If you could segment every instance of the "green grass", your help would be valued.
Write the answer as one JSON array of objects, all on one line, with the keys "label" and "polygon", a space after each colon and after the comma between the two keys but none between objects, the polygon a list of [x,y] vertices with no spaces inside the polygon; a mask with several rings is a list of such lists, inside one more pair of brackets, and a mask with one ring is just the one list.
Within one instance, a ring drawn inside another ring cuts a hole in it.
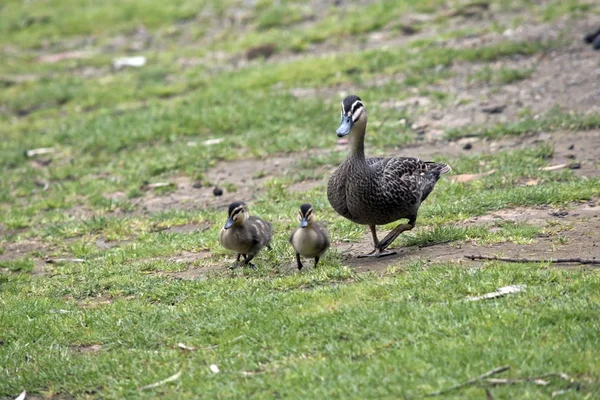
[{"label": "green grass", "polygon": [[501,85],[509,84],[530,78],[534,71],[532,68],[524,69],[501,68],[497,70],[494,70],[487,66],[474,74],[468,79],[471,81],[475,81],[482,82],[487,84],[491,83]]},{"label": "green grass", "polygon": [[574,131],[579,130],[587,130],[598,129],[600,126],[600,115],[593,113],[589,114],[570,112],[565,112],[559,109],[551,110],[545,115],[538,119],[528,115],[515,122],[503,123],[491,126],[471,126],[459,129],[449,129],[446,133],[446,137],[453,139],[469,136],[479,136],[493,138],[514,135],[521,135],[529,133],[537,133],[545,131],[570,130]]},{"label": "green grass", "polygon": [[[595,333],[600,327],[597,319],[600,282],[597,274],[550,270],[528,265],[488,265],[485,269],[474,270],[445,265],[425,270],[418,265],[403,266],[404,274],[381,278],[369,275],[358,278],[335,267],[325,267],[317,272],[284,277],[216,276],[201,282],[180,281],[139,274],[135,268],[102,263],[64,269],[49,283],[23,297],[30,280],[23,277],[3,298],[3,364],[14,378],[1,381],[1,393],[19,393],[24,388],[42,388],[45,394],[73,393],[80,396],[101,394],[105,397],[220,397],[259,396],[303,397],[316,393],[326,397],[422,397],[425,393],[449,386],[504,364],[513,367],[507,376],[524,377],[568,370],[580,383],[579,391],[566,394],[567,399],[597,391],[595,360],[599,343]],[[485,293],[507,284],[528,284],[525,293],[489,302],[464,302],[466,296]],[[516,390],[524,397],[541,398],[567,385],[560,381],[548,387],[529,385],[491,389],[500,398]],[[182,370],[181,379],[153,390],[139,391],[140,387],[163,379]],[[480,398],[482,389],[470,388],[457,392],[455,398]],[[79,299],[112,299],[112,303],[79,307]],[[78,346],[102,345],[98,352],[78,352]],[[180,342],[200,349],[187,353],[175,347]],[[39,372],[35,374],[15,374],[20,365]],[[216,364],[221,372],[213,375],[208,365]]]},{"label": "green grass", "polygon": [[[420,139],[411,128],[423,111],[393,108],[387,104],[417,96],[428,97],[434,110],[457,100],[440,87],[453,81],[452,65],[477,64],[484,67],[471,78],[486,89],[534,78],[534,71],[490,64],[562,50],[570,41],[569,31],[551,41],[499,41],[473,48],[459,48],[447,42],[471,33],[500,32],[519,23],[579,16],[594,8],[578,1],[534,3],[517,0],[492,4],[492,12],[522,15],[519,20],[482,27],[451,20],[447,13],[464,3],[408,0],[306,6],[300,1],[243,1],[181,0],[166,5],[152,0],[92,3],[75,0],[24,3],[11,0],[0,6],[0,202],[0,396],[13,399],[22,391],[45,398],[275,398],[417,398],[506,364],[512,368],[504,375],[515,378],[565,371],[578,383],[578,389],[555,379],[547,388],[528,384],[492,388],[495,398],[549,398],[555,390],[568,389],[563,398],[593,397],[599,389],[597,317],[600,276],[594,271],[560,270],[549,266],[487,263],[480,267],[394,258],[382,272],[356,274],[340,251],[331,249],[317,268],[297,272],[288,238],[300,203],[311,202],[335,245],[370,240],[366,229],[339,217],[328,204],[324,182],[345,155],[335,150],[341,93],[357,92],[369,109],[368,154],[409,154]],[[536,244],[542,235],[554,235],[552,245],[566,246],[571,238],[558,227],[499,221],[482,224],[464,223],[467,219],[510,207],[551,205],[564,207],[600,197],[599,177],[579,178],[571,171],[541,171],[555,151],[548,145],[488,154],[435,159],[450,163],[454,174],[482,173],[494,169],[496,173],[468,183],[452,183],[452,176],[444,176],[421,208],[416,229],[403,235],[391,246],[397,249],[444,243],[500,249],[503,243]],[[143,209],[149,200],[178,195],[176,185],[146,191],[148,183],[190,181],[245,196],[245,189],[261,178],[262,185],[247,199],[251,212],[274,223],[273,250],[259,253],[256,270],[227,270],[235,256],[218,246],[218,233],[225,220],[224,208],[201,207],[201,199],[152,212]],[[502,125],[468,126],[445,133],[450,140],[473,134],[493,138],[544,131],[598,129],[598,115],[551,110],[540,118],[528,116]],[[250,183],[232,177],[212,183],[210,171],[220,161],[258,159]],[[527,284],[526,292],[491,301],[467,302],[465,298],[511,284]],[[112,58],[144,54],[149,62],[141,69],[112,70]],[[246,50],[269,42],[278,48],[275,57],[245,62]],[[272,156],[295,155],[290,174],[266,166]],[[83,50],[86,57],[42,63],[40,56]],[[420,33],[416,38],[402,36],[405,19],[419,13],[424,22],[409,23]],[[485,395],[482,388],[468,387],[448,397],[480,399]],[[24,151],[42,147],[55,148],[50,155],[26,158]],[[181,378],[154,389],[139,389],[180,372]],[[301,191],[290,189],[303,181],[315,184]],[[191,352],[176,348],[180,342],[198,349]],[[381,46],[369,41],[378,35],[386,38]],[[202,143],[217,137],[224,141],[208,146]],[[44,259],[66,259],[58,264],[44,264]],[[298,88],[315,95],[294,96]],[[522,185],[535,178],[536,186]]]}]

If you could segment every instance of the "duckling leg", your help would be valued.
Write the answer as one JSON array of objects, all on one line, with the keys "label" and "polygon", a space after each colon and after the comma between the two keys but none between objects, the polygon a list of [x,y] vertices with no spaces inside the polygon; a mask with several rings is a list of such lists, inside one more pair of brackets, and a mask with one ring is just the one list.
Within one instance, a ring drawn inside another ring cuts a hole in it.
[{"label": "duckling leg", "polygon": [[298,270],[301,270],[303,267],[300,257],[300,254],[298,253],[296,253],[297,266]]},{"label": "duckling leg", "polygon": [[416,222],[416,218],[411,218],[407,224],[401,224],[396,227],[379,243],[379,248],[382,250],[386,249],[401,233],[408,230],[412,230],[415,226]]},{"label": "duckling leg", "polygon": [[[374,246],[374,250],[366,254],[358,255],[358,258],[375,257],[380,257],[397,254],[396,252],[390,251],[386,251],[384,246],[382,247],[380,242],[377,237],[376,229],[376,225],[369,225],[373,238]],[[385,237],[388,238],[389,234]]]},{"label": "duckling leg", "polygon": [[241,256],[244,256],[245,259],[247,255],[240,253],[237,254],[236,262],[228,268],[231,270],[236,269],[239,265],[240,267],[240,260]]},{"label": "duckling leg", "polygon": [[256,255],[250,254],[252,255],[245,255],[244,264],[246,266],[250,268],[255,269],[257,268],[255,264],[250,262],[254,257]]}]

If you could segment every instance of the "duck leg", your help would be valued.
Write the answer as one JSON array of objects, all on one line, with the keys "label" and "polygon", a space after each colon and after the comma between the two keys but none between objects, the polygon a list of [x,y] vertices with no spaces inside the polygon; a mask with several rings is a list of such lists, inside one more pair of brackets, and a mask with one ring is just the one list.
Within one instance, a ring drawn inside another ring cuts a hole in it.
[{"label": "duck leg", "polygon": [[415,226],[416,222],[416,219],[410,219],[407,224],[400,224],[389,233],[379,244],[380,249],[383,250],[387,248],[400,234],[408,230],[412,230]]},{"label": "duck leg", "polygon": [[318,263],[320,259],[321,258],[317,256],[318,257],[315,257],[314,269],[315,268],[316,268]]},{"label": "duck leg", "polygon": [[[374,225],[369,225],[373,238],[374,246],[374,250],[369,253],[357,256],[359,258],[374,257],[380,257],[397,254],[396,252],[390,251],[386,251],[385,248],[381,246],[381,242],[377,239],[376,226]],[[392,230],[384,240],[388,238],[393,231]]]},{"label": "duck leg", "polygon": [[297,266],[298,270],[301,270],[303,267],[300,257],[300,254],[298,253],[296,253]]}]

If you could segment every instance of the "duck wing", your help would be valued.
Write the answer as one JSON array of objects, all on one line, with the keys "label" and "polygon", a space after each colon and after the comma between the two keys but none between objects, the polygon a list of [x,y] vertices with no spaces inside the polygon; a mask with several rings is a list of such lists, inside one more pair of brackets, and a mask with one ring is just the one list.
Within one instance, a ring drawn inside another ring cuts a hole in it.
[{"label": "duck wing", "polygon": [[446,164],[427,161],[423,161],[414,157],[394,157],[390,158],[372,158],[367,160],[372,172],[380,176],[380,184],[383,189],[388,192],[399,192],[406,201],[414,200],[420,202],[426,199],[433,189],[435,184],[442,174],[450,171],[450,167]]}]

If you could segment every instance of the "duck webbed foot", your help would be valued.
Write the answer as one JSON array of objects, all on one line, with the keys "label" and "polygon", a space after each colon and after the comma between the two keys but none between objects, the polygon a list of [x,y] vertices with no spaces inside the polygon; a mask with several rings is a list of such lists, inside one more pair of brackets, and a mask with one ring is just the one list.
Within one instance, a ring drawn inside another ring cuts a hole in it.
[{"label": "duck webbed foot", "polygon": [[[237,256],[236,262],[228,268],[232,270],[237,268],[241,266],[245,266],[251,268],[251,269],[255,269],[257,268],[255,264],[250,261],[254,258],[254,255],[250,255],[244,254],[239,253]],[[240,259],[243,256],[244,259],[241,262]]]},{"label": "duck webbed foot", "polygon": [[380,241],[378,240],[376,232],[376,225],[369,225],[373,236],[374,246],[375,247],[373,251],[369,253],[364,255],[360,255],[359,258],[368,257],[381,257],[396,254],[396,252],[386,250],[389,245],[402,233],[408,230],[412,230],[414,228],[416,221],[416,216],[415,218],[411,218],[407,224],[401,224],[388,233],[389,234]]},{"label": "duck webbed foot", "polygon": [[369,253],[359,255],[356,257],[361,258],[373,257],[378,258],[388,256],[396,254],[396,252],[394,251],[390,251],[381,249],[377,247],[374,250]]},{"label": "duck webbed foot", "polygon": [[587,35],[584,37],[584,41],[589,44],[592,44],[593,48],[598,50],[599,48],[600,50],[600,29],[597,30]]}]

